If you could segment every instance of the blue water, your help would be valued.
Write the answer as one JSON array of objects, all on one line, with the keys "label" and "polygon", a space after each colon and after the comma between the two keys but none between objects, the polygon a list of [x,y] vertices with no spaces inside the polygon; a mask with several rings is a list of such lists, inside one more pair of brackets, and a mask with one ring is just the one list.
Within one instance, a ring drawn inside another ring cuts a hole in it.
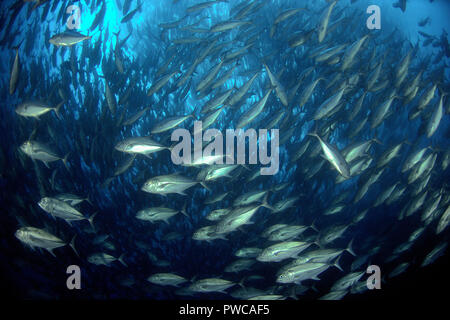
[{"label": "blue water", "polygon": [[[236,259],[233,252],[244,246],[267,247],[260,236],[267,227],[276,223],[311,225],[315,221],[320,230],[336,225],[348,225],[356,215],[365,209],[370,209],[366,218],[346,231],[330,248],[345,248],[352,238],[357,257],[345,253],[339,261],[345,272],[331,269],[324,273],[321,281],[308,283],[308,291],[297,298],[317,298],[327,293],[334,282],[349,272],[355,259],[367,255],[371,257],[357,270],[363,272],[369,264],[378,264],[386,275],[402,262],[411,262],[407,275],[418,269],[425,256],[437,245],[449,240],[449,230],[434,234],[439,217],[426,227],[423,235],[405,252],[392,262],[386,262],[394,249],[406,241],[411,233],[421,227],[420,210],[409,219],[398,221],[398,214],[412,199],[408,193],[395,203],[372,208],[372,204],[382,191],[397,181],[403,183],[407,177],[399,171],[412,148],[430,146],[440,150],[428,187],[430,191],[442,189],[443,199],[448,198],[449,167],[445,171],[440,168],[443,153],[450,147],[450,117],[445,113],[436,133],[429,139],[420,135],[421,120],[408,121],[408,112],[417,102],[417,97],[407,106],[394,102],[394,113],[375,130],[363,129],[355,140],[349,139],[346,133],[351,123],[340,122],[328,141],[342,149],[351,142],[366,140],[375,136],[383,143],[371,152],[375,159],[390,146],[405,139],[414,146],[405,144],[379,180],[357,204],[351,203],[360,183],[357,178],[335,185],[336,172],[327,162],[312,179],[307,180],[302,170],[308,164],[289,162],[298,142],[305,142],[315,125],[307,116],[327,98],[324,84],[319,85],[308,102],[307,114],[296,105],[292,105],[292,135],[280,149],[280,170],[276,175],[248,183],[245,169],[237,180],[220,180],[210,186],[215,194],[229,190],[233,194],[220,203],[209,206],[202,204],[210,193],[198,185],[188,190],[188,195],[152,195],[139,190],[147,178],[177,172],[195,178],[197,170],[173,165],[169,152],[161,152],[150,159],[138,155],[131,168],[123,174],[108,180],[125,157],[113,148],[120,141],[131,136],[148,136],[153,125],[170,116],[193,114],[200,117],[199,111],[211,95],[200,100],[195,93],[195,85],[218,60],[209,60],[199,65],[187,87],[176,88],[176,80],[172,80],[150,98],[145,93],[155,81],[158,69],[178,50],[173,67],[185,72],[203,50],[195,45],[181,45],[169,50],[171,40],[192,35],[177,29],[164,30],[158,25],[183,18],[187,7],[201,1],[146,1],[130,22],[122,23],[124,1],[107,0],[104,18],[96,28],[91,28],[95,18],[102,10],[102,1],[62,1],[53,7],[52,1],[31,11],[33,3],[26,3],[11,23],[13,0],[0,3],[2,13],[0,81],[0,122],[1,130],[0,185],[1,272],[14,297],[36,299],[86,298],[181,299],[187,297],[175,294],[176,288],[152,285],[146,279],[156,272],[174,272],[188,279],[219,277],[237,282],[251,275],[259,275],[265,278],[247,286],[277,293],[276,274],[282,264],[256,263],[254,269],[237,274],[224,273],[224,268]],[[412,80],[418,72],[420,62],[432,57],[425,71],[429,80],[432,71],[443,70],[443,87],[449,88],[449,57],[444,54],[438,62],[433,58],[442,52],[442,47],[430,45],[423,48],[419,30],[438,38],[450,29],[450,1],[409,0],[405,12],[391,6],[393,1],[359,1],[332,17],[333,22],[343,18],[357,26],[352,34],[334,34],[332,44],[351,44],[369,31],[365,27],[367,5],[376,4],[381,8],[381,30],[371,31],[376,39],[360,52],[361,59],[368,59],[375,46],[379,57],[386,51],[399,58],[390,60],[382,72],[391,75],[397,63],[419,42],[417,55],[413,56],[406,82]],[[240,62],[239,69],[222,87],[222,91],[241,86],[258,70],[263,70],[250,91],[254,93],[236,110],[225,109],[215,126],[219,131],[235,127],[241,113],[264,95],[268,81],[267,73],[257,58],[276,53],[269,61],[275,75],[285,67],[282,83],[291,87],[302,71],[315,64],[303,56],[305,48],[289,49],[286,44],[292,33],[303,26],[287,22],[273,40],[266,36],[275,17],[283,9],[305,6],[305,1],[268,1],[255,16],[254,24],[262,31],[260,47]],[[194,241],[191,236],[197,229],[212,224],[204,218],[213,209],[230,207],[234,196],[256,189],[268,189],[284,181],[290,184],[281,193],[271,193],[268,201],[272,204],[289,196],[301,196],[294,209],[275,216],[262,207],[252,219],[253,223],[226,236],[228,240],[214,240],[210,243]],[[75,221],[70,225],[58,218],[54,219],[37,205],[41,197],[71,192],[91,199],[76,207],[87,217],[98,211],[94,221],[98,234],[107,234],[115,248],[111,250],[92,243],[97,234],[90,233],[88,221]],[[67,246],[55,250],[56,259],[44,250],[31,250],[14,237],[15,230],[23,226],[43,228],[69,242],[74,235],[79,257]],[[73,4],[79,6],[81,21],[79,32],[93,37],[68,49],[55,47],[49,43],[49,37],[65,30],[68,16],[64,9]],[[19,146],[32,136],[37,140],[50,143],[60,156],[69,153],[68,171],[60,160],[46,167],[41,161],[34,162],[19,151]],[[68,99],[61,109],[61,120],[51,111],[38,120],[21,117],[14,111],[18,104],[29,99],[46,100],[54,106],[59,102],[58,88],[62,88]],[[152,206],[182,207],[186,202],[189,218],[180,214],[170,219],[170,223],[146,223],[136,219],[136,211]],[[216,23],[230,18],[230,9],[240,1],[228,0],[202,11],[201,27],[208,28]],[[105,76],[118,101],[133,80],[136,81],[127,104],[118,104],[115,116],[109,112],[105,99]],[[92,265],[86,258],[96,252],[105,252],[117,257],[123,254],[128,268],[115,261],[109,267]],[[82,289],[74,292],[66,288],[66,267],[77,264],[82,272]],[[15,55],[14,47],[19,45],[20,77],[15,94],[9,95],[9,78]],[[330,217],[320,215],[343,192],[351,194],[343,211]],[[272,95],[270,104],[253,128],[261,127],[284,106]],[[118,31],[120,40],[132,34],[120,50],[126,72],[120,75],[113,61]],[[132,126],[116,126],[121,116],[125,119],[148,106],[150,110]],[[316,16],[328,5],[324,0],[307,6]],[[378,96],[369,92],[361,114],[366,114]],[[196,294],[187,298],[224,299],[230,295],[215,293],[210,295]],[[171,231],[182,235],[180,240],[166,241],[162,238]],[[155,255],[168,266],[156,265],[147,253]],[[432,22],[420,28],[417,23],[428,15]],[[181,26],[199,21],[192,14]],[[318,46],[315,33],[307,48]],[[351,5],[349,1],[339,1],[338,9]],[[436,94],[430,105],[437,105],[440,95]],[[129,11],[136,7],[138,1],[130,1]],[[418,97],[429,84],[423,81]],[[299,93],[310,82],[311,76],[299,89]],[[377,253],[369,254],[376,245],[381,247]],[[220,41],[232,41],[232,36],[226,35]],[[179,98],[184,90],[189,90],[184,100]],[[441,213],[449,206],[442,203],[439,209]],[[385,39],[395,30],[395,39]],[[133,281],[131,286],[123,285],[124,280]],[[193,123],[189,120],[181,126],[188,127]],[[313,237],[315,233],[310,229],[306,236]],[[330,70],[334,67],[315,67]],[[365,89],[362,84],[358,96]]]}]

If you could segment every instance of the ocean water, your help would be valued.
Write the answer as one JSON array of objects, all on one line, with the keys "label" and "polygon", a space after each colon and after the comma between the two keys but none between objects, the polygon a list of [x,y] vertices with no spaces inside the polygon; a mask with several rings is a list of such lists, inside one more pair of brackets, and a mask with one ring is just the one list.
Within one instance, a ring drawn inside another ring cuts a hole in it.
[{"label": "ocean water", "polygon": [[[342,299],[382,297],[385,285],[403,291],[433,266],[433,281],[447,280],[449,230],[443,217],[449,210],[450,111],[449,48],[448,42],[450,2],[442,0],[406,0],[406,11],[393,6],[394,1],[339,0],[331,12],[324,40],[318,39],[321,22],[332,1],[256,0],[244,3],[238,0],[219,2],[194,10],[201,1],[144,1],[128,22],[122,19],[140,5],[133,0],[82,1],[47,1],[34,8],[34,2],[1,1],[0,63],[0,125],[2,134],[0,160],[0,254],[2,282],[12,298],[29,299],[243,299],[271,294],[290,299],[318,299],[331,292],[337,281],[352,272],[361,276],[342,290]],[[129,137],[148,137],[168,148],[175,144],[170,139],[175,128],[193,129],[194,120],[207,120],[201,111],[210,100],[229,90],[236,93],[256,74],[256,78],[240,100],[224,107],[211,127],[220,130],[235,129],[245,113],[271,90],[266,106],[245,128],[279,130],[279,170],[275,175],[257,176],[262,163],[238,165],[228,176],[203,181],[197,173],[213,165],[189,167],[174,164],[169,149],[146,155],[138,154],[122,174],[116,172],[131,157],[115,147]],[[285,266],[297,259],[296,253],[280,261],[265,262],[256,255],[248,258],[251,266],[230,273],[228,267],[240,258],[234,254],[245,247],[264,249],[290,240],[310,244],[298,257],[319,249],[342,250],[314,280],[311,276],[292,284],[276,281]],[[248,221],[225,233],[214,230],[209,241],[195,239],[194,234],[203,227],[216,226],[225,220],[210,221],[206,216],[214,209],[237,209],[237,198],[257,190],[265,194],[245,204],[257,209]],[[337,181],[341,175],[330,159],[342,154],[348,145],[374,139],[361,158],[369,160],[365,169],[342,182]],[[68,193],[79,196],[82,203],[68,205],[87,219],[68,222],[38,205],[42,199]],[[141,187],[151,178],[175,173],[192,180],[194,185],[182,193],[160,194],[144,192]],[[61,246],[51,252],[39,247],[43,239],[20,240],[16,232],[27,227],[39,228],[61,239]],[[49,39],[68,30],[68,23],[78,11],[78,28],[72,29],[72,36],[93,36],[68,47],[52,44]],[[136,217],[141,209],[167,206],[179,212],[165,221],[147,222]],[[271,240],[263,234],[275,224],[306,227],[304,231],[290,238]],[[228,289],[193,289],[200,279],[222,278],[234,284]],[[368,265],[380,266],[382,290],[368,290],[366,286]],[[152,283],[147,278],[158,273],[176,274],[186,280],[177,286]],[[21,103],[37,100],[48,109],[36,118],[19,110]],[[381,21],[380,30],[367,29],[368,5],[379,5]],[[155,126],[170,117],[193,115],[162,133],[151,133]],[[324,117],[315,117],[318,108],[341,89],[344,95]],[[79,266],[81,290],[67,288],[68,266]],[[428,146],[415,168],[401,172],[411,153]],[[213,32],[215,24],[229,20],[247,22],[222,32]],[[378,125],[371,127],[377,112],[390,97],[394,100]],[[203,91],[197,87],[221,60],[223,64]],[[322,78],[304,104],[299,104],[302,93],[315,79]],[[402,142],[397,155],[380,165],[386,151]],[[360,39],[364,39],[347,69],[342,64]],[[296,200],[287,209],[275,213],[272,207],[289,198]],[[433,163],[417,180],[409,181],[412,170]],[[437,129],[428,137],[429,123],[442,107]],[[281,13],[293,8],[304,8],[281,21],[274,23]],[[336,151],[329,158],[313,132]],[[10,85],[17,52],[19,59],[18,81]],[[20,147],[27,141],[40,141],[31,154]],[[96,254],[108,254],[112,260],[98,264],[91,258]],[[428,266],[420,266],[434,248],[441,249]],[[374,206],[381,194],[395,184],[395,188],[380,205]],[[366,183],[379,174],[359,201],[355,199]],[[146,94],[167,74],[171,77],[151,95]],[[226,198],[208,205],[206,199],[226,192]],[[306,35],[304,43],[295,47],[290,44],[297,35]],[[366,94],[359,112],[349,118],[362,95]],[[380,74],[370,89],[368,85],[381,61]],[[316,59],[331,49],[340,49],[323,61]],[[232,75],[216,88],[212,87],[230,71]],[[432,97],[424,104],[423,97],[435,85]],[[247,46],[237,57],[228,59],[227,55]],[[401,264],[406,268],[398,275],[389,276]],[[405,92],[417,86],[417,92],[409,99]],[[55,157],[47,163],[42,162],[42,154]],[[306,151],[296,159],[297,152],[308,143]],[[288,103],[284,105],[281,90],[286,92]],[[65,12],[70,5],[76,6],[75,12]],[[396,200],[387,201],[404,188]],[[107,101],[109,89],[115,102]],[[126,122],[142,110],[140,117]],[[277,80],[273,84],[268,68]],[[410,118],[418,106],[418,116]],[[354,131],[366,120],[361,130]],[[69,245],[72,239],[76,252]]]}]

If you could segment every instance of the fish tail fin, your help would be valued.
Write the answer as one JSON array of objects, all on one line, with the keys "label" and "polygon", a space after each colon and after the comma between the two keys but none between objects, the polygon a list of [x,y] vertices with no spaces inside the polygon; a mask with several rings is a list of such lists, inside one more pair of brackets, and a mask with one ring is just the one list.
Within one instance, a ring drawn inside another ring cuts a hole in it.
[{"label": "fish tail fin", "polygon": [[323,247],[323,246],[320,242],[319,236],[318,236],[315,241],[314,241],[311,243],[317,245],[321,250]]},{"label": "fish tail fin", "polygon": [[346,249],[344,250],[348,252],[352,255],[356,257],[356,255],[354,251],[353,250],[353,245],[354,237],[349,243]]},{"label": "fish tail fin", "polygon": [[339,263],[340,261],[341,256],[339,256],[335,261],[333,264],[333,266],[340,270],[342,272],[344,272],[343,268],[341,267]]},{"label": "fish tail fin", "polygon": [[128,266],[124,261],[123,259],[124,255],[125,254],[121,254],[119,258],[118,257],[118,261],[124,265],[125,267],[129,267]]},{"label": "fish tail fin", "polygon": [[65,102],[64,100],[60,102],[54,109],[55,112],[59,120],[60,119],[61,121],[61,116],[59,112],[59,111],[62,105],[63,106]]},{"label": "fish tail fin", "polygon": [[190,218],[188,214],[187,213],[187,209],[186,211],[187,207],[187,201],[185,201],[185,202],[182,209],[180,211],[182,214],[189,218]]},{"label": "fish tail fin", "polygon": [[344,271],[340,265],[339,266],[339,262],[341,258],[341,256],[339,256],[335,261],[333,264],[333,266],[337,268],[341,271],[343,272]]},{"label": "fish tail fin", "polygon": [[75,247],[75,239],[77,235],[75,234],[71,241],[70,241],[69,245],[73,250],[78,257],[79,257],[79,255]]},{"label": "fish tail fin", "polygon": [[244,283],[246,279],[245,275],[238,283],[238,285],[244,289],[245,289],[244,284]]},{"label": "fish tail fin", "polygon": [[67,164],[67,160],[70,154],[70,152],[66,154],[63,159],[61,159],[64,165],[69,172],[69,168]]},{"label": "fish tail fin", "polygon": [[269,193],[267,192],[261,204],[261,206],[266,208],[270,210],[271,211],[275,211],[275,208],[270,205],[267,200],[268,198]]},{"label": "fish tail fin", "polygon": [[94,217],[97,215],[98,211],[94,213],[87,219],[91,226],[94,231],[96,230],[94,225],[93,222]]},{"label": "fish tail fin", "polygon": [[212,190],[202,181],[203,182],[199,182],[202,186],[203,187],[210,192],[212,192]]},{"label": "fish tail fin", "polygon": [[83,200],[86,200],[92,207],[93,205],[93,204],[91,200],[91,194],[87,194],[89,195]]},{"label": "fish tail fin", "polygon": [[316,221],[318,220],[314,220],[311,225],[310,228],[317,232],[318,234],[319,232],[319,231],[316,226]]}]

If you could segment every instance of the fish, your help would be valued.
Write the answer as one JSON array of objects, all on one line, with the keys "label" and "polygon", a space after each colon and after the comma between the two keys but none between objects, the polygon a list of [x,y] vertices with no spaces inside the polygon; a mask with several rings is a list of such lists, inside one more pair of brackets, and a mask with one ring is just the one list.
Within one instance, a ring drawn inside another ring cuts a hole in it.
[{"label": "fish", "polygon": [[400,0],[396,2],[392,5],[395,8],[400,8],[404,13],[406,10],[406,0]]},{"label": "fish", "polygon": [[66,154],[63,158],[59,157],[54,151],[44,144],[33,140],[27,140],[20,146],[20,150],[33,159],[40,160],[48,167],[50,162],[53,162],[61,160],[64,164],[66,168],[68,168],[67,164],[67,160],[70,153]]},{"label": "fish", "polygon": [[256,259],[262,262],[279,262],[286,259],[295,257],[296,256],[303,251],[308,248],[311,244],[300,241],[287,241],[283,242],[277,243],[264,249],[261,253]]},{"label": "fish", "polygon": [[69,204],[61,200],[55,198],[47,197],[43,197],[38,203],[39,207],[40,207],[54,217],[58,217],[63,219],[69,223],[72,221],[87,220],[95,231],[93,220],[96,214],[95,212],[91,217],[87,218],[81,213]]},{"label": "fish", "polygon": [[280,82],[278,80],[271,72],[270,70],[264,62],[264,66],[266,70],[272,86],[274,87],[278,98],[279,98],[281,102],[284,106],[288,106],[288,100],[286,92],[284,88]]},{"label": "fish", "polygon": [[187,13],[190,13],[208,8],[212,6],[221,2],[226,2],[229,0],[218,0],[214,1],[208,1],[204,2],[188,7],[186,10]]},{"label": "fish", "polygon": [[117,146],[113,147],[118,151],[130,154],[141,154],[147,156],[153,153],[168,149],[168,148],[162,145],[148,137],[132,137],[121,141],[115,145]]},{"label": "fish", "polygon": [[317,276],[329,268],[328,264],[316,262],[316,263],[310,262],[312,263],[307,263],[289,268],[285,270],[278,275],[276,282],[283,284],[290,283],[301,284],[301,282],[309,279],[316,280],[320,280]]},{"label": "fish", "polygon": [[349,166],[345,159],[339,151],[339,150],[326,142],[320,138],[320,136],[316,133],[309,133],[308,135],[316,137],[319,141],[323,151],[326,158],[335,168],[343,177],[347,179],[350,178],[350,171]]},{"label": "fish", "polygon": [[447,207],[441,216],[437,225],[435,233],[438,234],[442,233],[442,231],[446,229],[450,223],[450,206],[447,206]]},{"label": "fish", "polygon": [[101,252],[99,253],[95,253],[88,256],[87,261],[95,265],[103,265],[109,267],[111,263],[115,261],[119,261],[120,263],[126,267],[128,267],[128,266],[123,259],[124,255],[123,254],[117,258],[114,257],[108,254]]},{"label": "fish", "polygon": [[271,210],[271,208],[267,201],[266,197],[261,204],[252,204],[233,208],[230,212],[221,219],[220,220],[215,227],[214,232],[218,235],[222,235],[236,231],[239,228],[245,225],[250,223],[251,218],[255,215],[259,208],[264,207]]},{"label": "fish", "polygon": [[152,222],[152,223],[158,221],[164,221],[167,225],[168,223],[168,219],[177,214],[181,212],[185,216],[189,217],[186,212],[186,209],[184,208],[178,211],[170,208],[160,207],[154,207],[152,208],[148,208],[138,211],[137,216],[136,214],[137,219]]},{"label": "fish", "polygon": [[[447,253],[450,198],[447,179],[450,163],[448,115],[450,111],[448,68],[450,49],[447,32],[438,28],[443,22],[425,15],[409,24],[418,40],[410,44],[408,30],[395,28],[403,12],[393,9],[391,19],[382,21],[385,32],[369,31],[363,17],[368,12],[355,1],[305,1],[294,4],[277,1],[167,1],[153,11],[140,0],[91,1],[68,8],[60,1],[6,1],[1,18],[3,30],[0,43],[12,60],[0,66],[5,90],[0,124],[3,140],[0,156],[0,185],[4,193],[2,230],[17,237],[3,237],[3,248],[31,247],[3,257],[16,268],[11,281],[23,278],[15,293],[19,298],[58,297],[46,284],[61,266],[45,253],[56,254],[61,262],[71,260],[72,248],[78,257],[73,262],[96,279],[95,290],[82,291],[87,298],[188,298],[268,300],[295,299],[346,300],[369,295],[365,273],[367,266],[379,264],[386,280],[401,275],[410,279],[413,270],[434,264]],[[245,139],[245,163],[235,163],[233,154],[213,148],[223,143],[221,132],[237,128],[246,135],[273,130],[268,139]],[[279,172],[269,176],[262,174],[269,153],[279,159]],[[181,136],[205,152],[201,155],[172,141],[181,132],[192,134]],[[51,16],[69,27],[55,28],[45,23]],[[40,290],[30,290],[30,279],[40,279]],[[69,30],[81,13],[80,29]],[[394,6],[406,11],[406,1],[399,1]],[[92,20],[85,15],[92,5]],[[433,9],[427,0],[422,8]],[[423,33],[432,20],[432,29]],[[434,9],[443,9],[434,1]]]},{"label": "fish", "polygon": [[54,249],[68,245],[72,248],[78,256],[74,243],[76,235],[71,239],[70,243],[65,243],[64,241],[43,229],[32,227],[21,227],[14,233],[15,237],[23,243],[32,248],[42,248],[47,250],[52,256],[56,257],[53,251]]},{"label": "fish", "polygon": [[105,82],[105,96],[108,107],[112,115],[115,115],[117,108],[117,103],[115,94],[112,91],[109,86],[107,82]]},{"label": "fish", "polygon": [[443,116],[443,95],[441,95],[441,97],[437,106],[433,112],[429,120],[428,121],[426,128],[426,134],[427,138],[430,138],[436,131],[440,123]]},{"label": "fish", "polygon": [[294,9],[289,9],[285,10],[278,15],[275,19],[274,24],[278,24],[294,15],[302,10],[307,10],[304,8],[296,8]]},{"label": "fish", "polygon": [[365,35],[365,36],[355,42],[350,46],[348,47],[343,56],[341,60],[341,71],[345,71],[346,70],[351,66],[356,55],[360,49],[364,42],[369,36],[370,35]]},{"label": "fish", "polygon": [[365,273],[366,272],[353,272],[348,274],[336,281],[333,285],[330,290],[333,291],[337,291],[346,290],[353,286],[356,282],[358,282]]},{"label": "fish", "polygon": [[17,48],[16,46],[16,53],[10,74],[9,89],[9,95],[13,95],[16,89],[18,81],[19,80],[21,67],[20,66],[19,49],[19,45]]},{"label": "fish", "polygon": [[262,251],[262,249],[258,248],[254,248],[248,247],[246,248],[242,248],[236,251],[235,254],[236,257],[245,258],[256,258]]},{"label": "fish", "polygon": [[49,39],[49,43],[50,43],[58,47],[62,46],[65,47],[70,47],[74,45],[84,41],[89,40],[93,37],[91,36],[86,36],[79,33],[75,31],[65,31],[65,32],[57,34],[53,36]]},{"label": "fish", "polygon": [[138,2],[137,7],[131,11],[129,12],[121,19],[121,23],[125,23],[131,20],[132,20],[136,13],[141,11],[142,4],[143,4],[142,2]]},{"label": "fish", "polygon": [[52,107],[47,104],[43,102],[37,101],[28,101],[20,104],[16,107],[15,112],[20,115],[24,117],[30,117],[35,118],[39,120],[39,117],[51,111],[54,111],[58,118],[62,119],[61,118],[59,111],[61,107],[64,103],[64,101],[60,102],[56,107]]},{"label": "fish", "polygon": [[55,199],[63,201],[70,204],[72,206],[74,206],[85,201],[86,201],[92,205],[92,203],[89,197],[83,198],[77,195],[69,193],[63,193],[59,194],[54,197]]},{"label": "fish", "polygon": [[428,253],[424,259],[421,265],[421,267],[424,267],[430,264],[438,258],[443,255],[449,243],[443,242],[439,244],[436,247]]},{"label": "fish", "polygon": [[243,98],[244,96],[248,91],[259,74],[259,72],[256,72],[245,84],[238,89],[237,90],[234,95],[229,98],[228,105],[233,106]]},{"label": "fish", "polygon": [[230,213],[232,209],[230,208],[225,208],[221,209],[216,209],[210,212],[206,217],[207,220],[212,221],[216,221],[220,220],[229,213]]},{"label": "fish", "polygon": [[202,91],[210,86],[222,67],[225,60],[226,59],[223,59],[215,66],[208,72],[207,72],[205,77],[200,81],[196,88],[196,91]]},{"label": "fish", "polygon": [[226,268],[225,266],[224,272],[231,273],[237,273],[241,272],[245,270],[251,270],[252,265],[256,262],[255,261],[251,259],[239,259],[229,264]]},{"label": "fish", "polygon": [[170,273],[157,273],[148,277],[147,280],[151,283],[164,286],[172,286],[179,287],[179,285],[184,283],[188,281],[184,278],[178,275]]},{"label": "fish", "polygon": [[333,10],[337,3],[337,1],[332,1],[334,2],[331,2],[328,8],[324,11],[320,20],[320,22],[317,28],[318,36],[318,42],[320,43],[324,40],[327,30],[332,10]]},{"label": "fish", "polygon": [[131,116],[121,124],[124,126],[128,126],[132,125],[138,121],[142,116],[144,116],[146,112],[151,108],[149,107],[145,107],[145,108]]},{"label": "fish", "polygon": [[188,288],[190,291],[202,293],[217,292],[226,293],[226,291],[225,290],[235,285],[236,284],[228,280],[217,278],[206,278],[204,279],[198,280],[191,284]]},{"label": "fish", "polygon": [[163,76],[154,82],[147,92],[147,96],[151,96],[158,91],[165,85],[167,84],[172,77],[179,73],[179,71],[177,70]]},{"label": "fish", "polygon": [[192,115],[189,115],[185,116],[181,116],[169,117],[155,125],[151,130],[151,134],[156,134],[164,132],[172,129],[185,121],[190,118],[194,118],[194,116]]},{"label": "fish", "polygon": [[317,109],[313,117],[313,120],[318,120],[323,119],[323,118],[328,116],[338,105],[346,89],[346,86],[345,86],[335,94],[323,102]]},{"label": "fish", "polygon": [[247,111],[243,114],[237,124],[236,128],[242,128],[244,127],[251,122],[262,113],[271,92],[271,90],[269,90],[264,96]]},{"label": "fish", "polygon": [[151,178],[145,182],[141,188],[141,190],[150,193],[165,195],[169,194],[174,193],[182,195],[186,195],[185,191],[190,188],[199,183],[203,185],[202,183],[183,176],[179,174],[172,174],[166,175],[158,176]]},{"label": "fish", "polygon": [[214,25],[210,28],[210,32],[215,33],[219,32],[223,32],[231,30],[247,24],[248,24],[252,23],[248,21],[231,20],[227,20],[229,21],[224,21],[216,24]]}]

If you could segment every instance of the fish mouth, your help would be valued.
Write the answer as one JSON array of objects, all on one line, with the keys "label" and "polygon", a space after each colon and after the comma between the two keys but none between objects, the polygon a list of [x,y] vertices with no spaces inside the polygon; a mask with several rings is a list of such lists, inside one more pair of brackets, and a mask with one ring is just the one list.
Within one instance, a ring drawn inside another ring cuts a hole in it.
[{"label": "fish mouth", "polygon": [[21,230],[17,230],[14,234],[15,237],[20,240],[23,238],[23,232]]},{"label": "fish mouth", "polygon": [[38,202],[38,206],[44,210],[45,210],[45,207],[44,202],[45,201],[41,200]]}]

